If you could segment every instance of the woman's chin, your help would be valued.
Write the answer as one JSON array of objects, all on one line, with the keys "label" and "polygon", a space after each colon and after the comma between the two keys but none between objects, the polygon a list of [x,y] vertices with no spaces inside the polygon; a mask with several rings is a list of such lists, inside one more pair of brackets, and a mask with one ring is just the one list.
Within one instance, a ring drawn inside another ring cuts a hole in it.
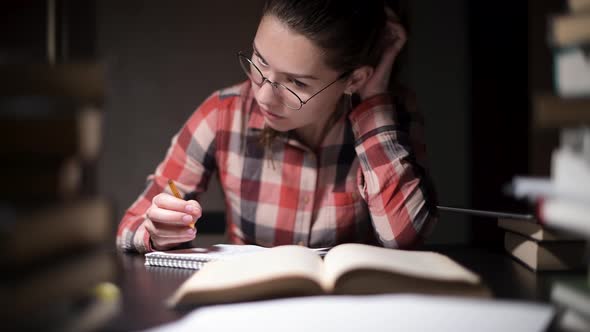
[{"label": "woman's chin", "polygon": [[275,121],[265,118],[265,125],[276,131],[282,132],[286,132],[293,129],[289,126],[284,124],[278,123]]}]

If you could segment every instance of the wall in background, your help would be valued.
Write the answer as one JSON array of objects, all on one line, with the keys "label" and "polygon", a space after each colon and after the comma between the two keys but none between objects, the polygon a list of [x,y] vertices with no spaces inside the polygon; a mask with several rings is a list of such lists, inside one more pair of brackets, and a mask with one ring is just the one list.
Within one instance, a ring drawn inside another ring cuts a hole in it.
[{"label": "wall in background", "polygon": [[[248,47],[254,35],[262,1],[180,1],[168,2],[120,1],[109,0],[97,2],[97,51],[99,58],[107,64],[107,93],[105,146],[100,172],[102,192],[115,199],[119,218],[143,189],[146,177],[163,157],[172,137],[197,106],[214,90],[237,82],[243,78],[235,59],[235,51]],[[456,0],[442,3],[421,1],[410,3],[412,30],[408,52],[409,62],[404,75],[417,92],[419,107],[426,117],[427,141],[431,169],[442,205],[466,206],[470,204],[468,194],[469,182],[468,130],[469,62],[467,51],[466,0]],[[462,216],[442,214],[440,223],[429,241],[438,242],[467,242],[469,230],[466,219]],[[211,183],[210,192],[201,199],[206,211],[223,211],[222,195],[216,183]]]},{"label": "wall in background", "polygon": [[[471,85],[469,79],[470,60],[468,52],[467,35],[468,30],[466,9],[467,1],[462,0],[452,1],[412,1],[411,16],[412,29],[409,42],[409,84],[416,89],[419,109],[424,113],[426,124],[426,139],[431,173],[438,193],[440,205],[460,207],[471,207],[471,202],[468,192],[471,163],[469,152],[470,141],[469,132],[469,100]],[[441,243],[469,241],[469,220],[467,216],[442,212],[438,224],[430,238],[431,242]]]},{"label": "wall in background", "polygon": [[[103,192],[115,199],[119,217],[136,198],[143,189],[146,178],[163,158],[173,136],[191,114],[209,94],[220,88],[234,84],[244,79],[236,59],[236,51],[249,46],[254,35],[262,1],[176,1],[172,2],[116,1],[99,1],[97,5],[98,39],[98,55],[107,65],[107,90],[105,147],[100,175]],[[210,192],[201,199],[206,211],[223,211],[222,195],[217,185],[212,183]]]}]

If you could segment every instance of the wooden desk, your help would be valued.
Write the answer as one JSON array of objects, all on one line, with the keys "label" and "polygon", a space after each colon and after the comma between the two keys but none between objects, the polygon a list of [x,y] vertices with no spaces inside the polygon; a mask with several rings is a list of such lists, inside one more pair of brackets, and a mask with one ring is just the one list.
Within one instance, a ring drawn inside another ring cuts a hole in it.
[{"label": "wooden desk", "polygon": [[[148,267],[144,267],[144,257],[139,255],[116,254],[116,258],[119,264],[120,274],[117,283],[121,291],[123,304],[121,312],[104,326],[102,331],[125,331],[143,329],[175,320],[183,316],[186,312],[169,309],[165,306],[164,301],[180,284],[190,276],[193,271],[179,269]],[[562,273],[545,273],[537,274],[529,270],[500,251],[495,252],[489,249],[473,248],[462,246],[431,246],[426,249],[440,252],[450,257],[480,275],[492,290],[496,298],[528,300],[547,302],[549,298],[550,282],[556,277],[565,275]]]}]

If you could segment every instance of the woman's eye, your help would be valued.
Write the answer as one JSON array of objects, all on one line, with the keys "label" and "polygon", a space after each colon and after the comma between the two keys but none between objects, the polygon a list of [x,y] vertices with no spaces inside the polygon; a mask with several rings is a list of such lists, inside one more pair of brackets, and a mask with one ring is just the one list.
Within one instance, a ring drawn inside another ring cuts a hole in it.
[{"label": "woman's eye", "polygon": [[257,62],[262,66],[267,67],[268,65],[264,60],[264,59],[259,56],[257,56]]},{"label": "woman's eye", "polygon": [[307,86],[308,85],[304,83],[295,79],[291,79],[288,81],[297,87],[300,88],[306,88]]}]

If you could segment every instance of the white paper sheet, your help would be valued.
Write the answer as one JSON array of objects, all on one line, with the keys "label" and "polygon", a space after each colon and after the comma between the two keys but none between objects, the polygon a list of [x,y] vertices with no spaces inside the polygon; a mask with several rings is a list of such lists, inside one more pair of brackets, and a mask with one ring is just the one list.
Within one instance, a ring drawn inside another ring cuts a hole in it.
[{"label": "white paper sheet", "polygon": [[546,329],[554,313],[553,308],[549,305],[527,302],[470,299],[450,297],[411,295],[377,295],[373,296],[321,296],[273,300],[247,303],[212,306],[195,310],[179,321],[154,328],[151,332],[192,331],[295,331],[336,331],[340,332],[349,331],[470,331],[542,331]]}]

